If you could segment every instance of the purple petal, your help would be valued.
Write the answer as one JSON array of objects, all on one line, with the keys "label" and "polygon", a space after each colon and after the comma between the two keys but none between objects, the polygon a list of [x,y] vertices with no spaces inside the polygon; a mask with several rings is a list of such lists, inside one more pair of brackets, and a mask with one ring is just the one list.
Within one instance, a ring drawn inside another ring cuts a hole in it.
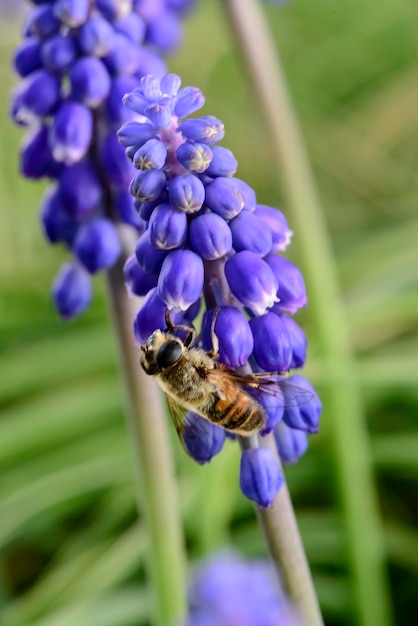
[{"label": "purple petal", "polygon": [[[247,361],[253,350],[254,342],[251,330],[247,320],[238,308],[230,306],[222,306],[218,312],[214,330],[219,342],[219,358],[220,362],[233,369],[243,366]],[[203,346],[205,350],[212,350],[211,325],[214,312],[214,309],[210,309],[205,314],[202,326],[203,340]]]},{"label": "purple petal", "polygon": [[66,319],[70,319],[84,312],[90,304],[92,293],[91,279],[88,273],[76,263],[66,263],[61,268],[53,283],[52,290],[52,295],[55,306],[60,316]]},{"label": "purple petal", "polygon": [[53,155],[56,160],[67,165],[71,165],[81,160],[88,151],[92,137],[93,127],[93,121],[91,111],[83,105],[72,102],[66,102],[59,107],[56,113],[51,126],[50,137],[50,143]]},{"label": "purple petal", "polygon": [[267,313],[267,314],[251,319],[249,323],[254,337],[254,349],[253,353],[258,365],[264,370],[268,372],[284,372],[289,370],[292,355],[289,337],[287,330],[280,317],[273,313]]},{"label": "purple petal", "polygon": [[83,218],[90,214],[99,206],[102,196],[102,186],[94,168],[89,162],[79,162],[70,167],[64,168],[59,179],[59,187],[65,207],[69,214],[75,218]]},{"label": "purple petal", "polygon": [[292,263],[283,257],[276,255],[268,255],[265,260],[274,273],[278,282],[278,293],[279,300],[274,306],[274,311],[280,313],[287,312],[293,314],[299,309],[307,306],[307,298],[305,284],[301,271]]},{"label": "purple petal", "polygon": [[188,412],[185,421],[182,439],[185,446],[191,457],[198,463],[202,465],[209,462],[212,458],[222,450],[225,440],[225,431],[220,427],[213,424],[196,413]]},{"label": "purple petal", "polygon": [[81,226],[74,241],[74,252],[79,260],[90,273],[95,273],[100,270],[109,268],[116,262],[121,252],[121,247],[118,235],[115,226],[109,219],[103,218],[96,218]]},{"label": "purple petal", "polygon": [[181,246],[185,242],[187,231],[187,219],[185,213],[179,211],[169,204],[160,204],[154,209],[149,222],[149,241],[154,248],[165,250],[175,249]]},{"label": "purple petal", "polygon": [[203,288],[204,276],[204,272],[203,263],[200,257],[190,250],[176,250],[168,255],[164,261],[161,270],[158,283],[158,292],[159,296],[166,304],[169,309],[184,311],[200,297]]},{"label": "purple petal", "polygon": [[272,235],[268,226],[252,213],[248,211],[242,211],[239,215],[230,221],[229,225],[232,235],[233,246],[236,251],[248,250],[263,257],[270,252],[272,248]]},{"label": "purple petal", "polygon": [[245,496],[256,502],[261,509],[272,506],[274,499],[284,482],[284,480],[277,462],[272,452],[268,448],[247,449],[242,452],[240,470],[240,487]]},{"label": "purple petal", "polygon": [[124,264],[124,274],[125,284],[129,293],[132,295],[141,296],[147,295],[150,290],[156,287],[158,280],[157,276],[146,274],[139,266],[135,255],[131,255]]},{"label": "purple petal", "polygon": [[231,249],[232,245],[232,236],[228,224],[219,216],[213,213],[201,214],[191,221],[189,232],[191,245],[196,252],[205,260],[213,260],[224,257]]},{"label": "purple petal", "polygon": [[111,79],[103,63],[98,59],[94,57],[86,57],[76,62],[71,69],[69,77],[71,89],[71,97],[75,100],[82,102],[91,108],[96,108],[106,99],[109,94],[111,86]]},{"label": "purple petal", "polygon": [[265,261],[251,251],[242,251],[231,257],[226,263],[225,268],[225,272],[228,283],[232,292],[244,306],[249,308],[257,314],[262,314],[277,301],[277,281],[272,271]]},{"label": "purple petal", "polygon": [[197,177],[192,174],[186,174],[174,177],[169,183],[168,190],[170,203],[177,209],[187,214],[195,213],[202,207],[205,197],[205,190],[203,184]]},{"label": "purple petal", "polygon": [[292,464],[298,461],[305,453],[308,447],[308,438],[305,432],[291,428],[282,421],[277,426],[275,429],[274,434],[277,447],[281,460],[284,465]]}]

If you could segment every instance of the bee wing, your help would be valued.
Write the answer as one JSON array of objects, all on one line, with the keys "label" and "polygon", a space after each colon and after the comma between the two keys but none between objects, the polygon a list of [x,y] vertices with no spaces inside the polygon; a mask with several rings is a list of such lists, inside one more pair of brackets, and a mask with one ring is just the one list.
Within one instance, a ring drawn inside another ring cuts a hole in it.
[{"label": "bee wing", "polygon": [[254,373],[246,375],[238,373],[222,365],[218,365],[215,369],[210,371],[212,376],[218,376],[220,380],[228,378],[230,382],[240,386],[257,398],[264,394],[264,405],[268,400],[268,396],[275,398],[275,406],[281,405],[285,409],[298,407],[306,405],[313,399],[315,394],[309,390],[292,384],[286,381],[276,379],[281,377],[279,373]]},{"label": "bee wing", "polygon": [[181,442],[184,448],[183,436],[185,417],[187,410],[177,402],[174,399],[174,398],[167,394],[166,396],[168,405],[174,426]]}]

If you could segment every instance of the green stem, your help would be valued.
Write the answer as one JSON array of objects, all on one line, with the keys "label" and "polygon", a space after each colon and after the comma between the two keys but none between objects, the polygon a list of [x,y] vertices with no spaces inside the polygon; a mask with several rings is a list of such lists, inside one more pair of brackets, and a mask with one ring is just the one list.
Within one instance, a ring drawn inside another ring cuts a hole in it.
[{"label": "green stem", "polygon": [[[260,509],[256,506],[256,511],[259,525],[263,532],[270,555],[279,572],[279,576],[286,590],[294,601],[300,612],[305,626],[323,626],[323,621],[306,556],[300,534],[287,484],[285,483],[276,496],[271,508]],[[256,437],[239,437],[241,449],[263,446],[270,448],[283,472],[273,435],[271,434],[260,439]]]},{"label": "green stem", "polygon": [[[237,37],[273,142],[277,161],[280,165],[300,248],[300,257],[309,288],[310,307],[322,355],[331,368],[334,363],[348,374],[354,368],[354,362],[330,238],[321,208],[303,140],[299,129],[278,55],[262,11],[257,0],[224,0],[224,4]],[[367,427],[361,396],[357,385],[347,377],[347,382],[340,380],[330,385],[324,398],[325,418],[329,417],[327,426],[332,439],[345,519],[347,540],[358,616],[356,623],[366,626],[384,626],[392,622],[385,568],[386,552],[377,504]]]},{"label": "green stem", "polygon": [[128,297],[123,280],[123,265],[132,248],[126,232],[119,229],[125,251],[118,263],[107,272],[108,297],[118,344],[120,363],[125,385],[128,425],[133,451],[136,479],[135,489],[139,508],[144,516],[149,535],[148,548],[148,559],[150,578],[154,594],[154,616],[153,623],[157,626],[171,626],[182,622],[186,612],[185,570],[182,533],[176,493],[176,482],[166,419],[166,410],[162,396],[154,380],[143,372],[139,360],[139,350],[135,347],[132,328],[135,315],[139,307],[139,300]]}]

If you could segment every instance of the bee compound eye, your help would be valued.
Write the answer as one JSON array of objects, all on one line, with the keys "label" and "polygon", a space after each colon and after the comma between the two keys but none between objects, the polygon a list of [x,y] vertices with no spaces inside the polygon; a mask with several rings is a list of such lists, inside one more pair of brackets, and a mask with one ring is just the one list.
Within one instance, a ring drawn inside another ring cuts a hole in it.
[{"label": "bee compound eye", "polygon": [[158,352],[157,359],[158,366],[163,369],[175,364],[182,356],[182,348],[179,342],[173,340],[169,340],[162,345]]}]

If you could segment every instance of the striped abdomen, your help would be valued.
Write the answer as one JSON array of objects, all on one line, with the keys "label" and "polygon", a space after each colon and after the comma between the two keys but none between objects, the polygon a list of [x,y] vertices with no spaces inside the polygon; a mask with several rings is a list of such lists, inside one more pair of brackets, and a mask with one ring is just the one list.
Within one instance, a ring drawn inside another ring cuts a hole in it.
[{"label": "striped abdomen", "polygon": [[258,403],[252,396],[236,385],[228,385],[228,392],[224,398],[216,400],[210,412],[210,419],[215,423],[230,431],[234,431],[238,434],[248,435],[264,426],[266,419],[264,411]]}]

